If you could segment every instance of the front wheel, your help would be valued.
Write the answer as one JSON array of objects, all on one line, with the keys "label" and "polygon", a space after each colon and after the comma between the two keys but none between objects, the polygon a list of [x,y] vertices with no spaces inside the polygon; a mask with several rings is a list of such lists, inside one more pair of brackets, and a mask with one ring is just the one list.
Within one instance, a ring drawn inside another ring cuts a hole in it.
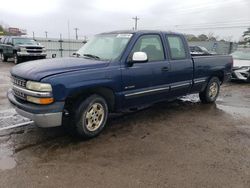
[{"label": "front wheel", "polygon": [[71,129],[72,129],[81,137],[87,139],[97,136],[104,128],[107,120],[108,114],[108,106],[106,100],[102,97],[98,95],[95,94],[90,96],[83,101],[78,105],[76,107],[71,118],[70,125]]},{"label": "front wheel", "polygon": [[15,52],[14,57],[14,63],[17,64],[21,63],[21,59]]},{"label": "front wheel", "polygon": [[8,61],[8,57],[4,55],[3,56],[3,61],[6,62]]},{"label": "front wheel", "polygon": [[215,102],[219,94],[220,88],[220,80],[216,77],[212,77],[209,81],[204,91],[200,92],[199,95],[200,99],[202,103],[211,103]]}]

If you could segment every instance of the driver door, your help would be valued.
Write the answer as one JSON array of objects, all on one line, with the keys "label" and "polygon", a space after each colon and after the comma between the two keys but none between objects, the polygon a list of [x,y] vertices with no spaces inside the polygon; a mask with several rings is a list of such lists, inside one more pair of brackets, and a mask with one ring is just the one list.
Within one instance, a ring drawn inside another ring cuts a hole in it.
[{"label": "driver door", "polygon": [[133,56],[134,52],[145,52],[148,57],[148,61],[143,63],[139,62],[135,62],[130,66],[125,66],[122,70],[122,85],[124,92],[124,102],[123,107],[130,107],[142,105],[146,105],[154,102],[166,96],[170,86],[166,86],[167,82],[167,71],[163,71],[169,65],[166,61],[164,50],[161,38],[161,36],[157,34],[153,34],[147,35],[146,34],[139,37],[135,43],[131,51],[128,60]]}]

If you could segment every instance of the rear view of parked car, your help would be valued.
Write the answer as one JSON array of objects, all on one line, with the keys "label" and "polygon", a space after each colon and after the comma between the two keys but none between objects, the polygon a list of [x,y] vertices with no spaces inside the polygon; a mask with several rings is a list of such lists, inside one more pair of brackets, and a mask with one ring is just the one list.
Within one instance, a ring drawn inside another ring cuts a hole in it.
[{"label": "rear view of parked car", "polygon": [[232,54],[234,61],[233,71],[232,76],[232,80],[239,80],[246,81],[250,82],[250,48],[241,48],[243,49],[238,49],[238,50],[232,53]]},{"label": "rear view of parked car", "polygon": [[13,36],[6,36],[1,39],[0,48],[2,52],[3,60],[7,62],[9,58],[13,58],[15,64],[22,63],[20,62],[31,60],[42,59],[46,58],[46,49],[37,42],[32,39],[27,38],[23,37]]}]

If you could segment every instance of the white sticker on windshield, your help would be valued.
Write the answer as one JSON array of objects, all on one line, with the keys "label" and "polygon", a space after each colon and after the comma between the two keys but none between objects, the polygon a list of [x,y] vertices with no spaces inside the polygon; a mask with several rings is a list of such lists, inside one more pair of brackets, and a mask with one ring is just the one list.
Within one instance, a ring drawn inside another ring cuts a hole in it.
[{"label": "white sticker on windshield", "polygon": [[132,36],[132,34],[119,34],[118,33],[117,38],[131,38]]}]

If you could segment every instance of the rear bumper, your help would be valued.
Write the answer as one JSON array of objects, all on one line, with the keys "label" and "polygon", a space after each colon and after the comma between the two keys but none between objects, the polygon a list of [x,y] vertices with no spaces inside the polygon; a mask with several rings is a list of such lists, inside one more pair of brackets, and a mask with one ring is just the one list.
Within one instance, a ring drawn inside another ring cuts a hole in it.
[{"label": "rear bumper", "polygon": [[18,114],[19,114],[34,121],[35,124],[39,127],[52,127],[61,126],[62,124],[62,119],[64,104],[64,102],[56,102],[52,104],[48,105],[39,105],[33,104],[26,102],[22,102],[15,98],[13,94],[11,89],[7,92],[7,96],[9,100],[15,108]]}]

